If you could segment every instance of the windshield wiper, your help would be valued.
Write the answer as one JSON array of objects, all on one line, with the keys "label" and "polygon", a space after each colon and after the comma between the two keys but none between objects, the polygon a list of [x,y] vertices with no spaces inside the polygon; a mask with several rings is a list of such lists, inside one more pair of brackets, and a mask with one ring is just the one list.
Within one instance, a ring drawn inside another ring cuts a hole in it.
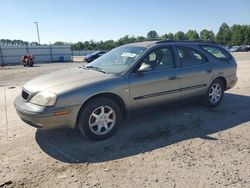
[{"label": "windshield wiper", "polygon": [[109,73],[100,68],[95,66],[84,66],[85,69],[90,69],[98,71],[103,73],[107,74]]}]

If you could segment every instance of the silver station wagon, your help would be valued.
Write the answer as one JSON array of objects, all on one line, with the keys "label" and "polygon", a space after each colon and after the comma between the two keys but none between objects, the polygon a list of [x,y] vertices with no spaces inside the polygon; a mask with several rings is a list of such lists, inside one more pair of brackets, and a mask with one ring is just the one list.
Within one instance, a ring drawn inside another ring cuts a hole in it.
[{"label": "silver station wagon", "polygon": [[125,45],[112,50],[86,66],[69,69],[56,72],[41,76],[30,81],[25,84],[22,89],[21,95],[17,96],[14,103],[17,113],[24,122],[38,128],[49,127],[62,127],[79,128],[80,132],[87,137],[94,140],[100,140],[111,136],[117,129],[122,120],[127,116],[136,110],[148,107],[154,105],[161,105],[191,99],[189,98],[201,99],[206,106],[211,107],[215,107],[221,102],[225,90],[229,89],[234,86],[237,82],[236,70],[237,66],[235,61],[231,54],[218,45],[212,43],[199,41],[148,41]]}]

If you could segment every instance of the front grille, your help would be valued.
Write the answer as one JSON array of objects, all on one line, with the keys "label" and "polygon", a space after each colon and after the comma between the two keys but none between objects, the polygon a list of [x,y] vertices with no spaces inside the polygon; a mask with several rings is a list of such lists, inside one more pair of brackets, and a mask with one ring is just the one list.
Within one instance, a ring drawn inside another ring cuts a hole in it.
[{"label": "front grille", "polygon": [[23,89],[21,95],[23,99],[27,100],[29,96],[29,95],[30,94],[25,91]]}]

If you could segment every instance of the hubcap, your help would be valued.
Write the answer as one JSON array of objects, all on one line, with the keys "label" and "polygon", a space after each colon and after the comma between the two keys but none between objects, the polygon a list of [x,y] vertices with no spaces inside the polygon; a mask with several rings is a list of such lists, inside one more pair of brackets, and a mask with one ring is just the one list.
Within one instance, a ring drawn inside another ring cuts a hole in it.
[{"label": "hubcap", "polygon": [[222,89],[220,85],[221,84],[216,83],[214,84],[213,84],[209,91],[209,98],[210,102],[214,104],[218,102],[220,99],[222,95]]},{"label": "hubcap", "polygon": [[102,135],[106,134],[111,131],[115,124],[116,119],[116,115],[114,111],[111,107],[107,106],[100,106],[94,110],[90,116],[89,121],[89,125],[90,129],[94,134],[98,135]]}]

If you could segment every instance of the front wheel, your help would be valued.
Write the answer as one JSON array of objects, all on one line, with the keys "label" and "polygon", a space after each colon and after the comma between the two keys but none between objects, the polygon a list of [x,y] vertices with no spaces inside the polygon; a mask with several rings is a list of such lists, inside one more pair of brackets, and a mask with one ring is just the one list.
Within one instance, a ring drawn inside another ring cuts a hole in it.
[{"label": "front wheel", "polygon": [[224,93],[224,87],[222,81],[219,79],[215,79],[211,84],[209,87],[209,88],[205,97],[205,105],[209,107],[215,107],[219,105],[223,97]]},{"label": "front wheel", "polygon": [[85,136],[93,140],[101,140],[106,138],[110,136],[115,132],[119,125],[121,121],[121,112],[119,106],[112,100],[108,98],[99,97],[101,98],[97,98],[90,101],[84,106],[80,112],[78,120],[78,127],[81,133]]}]

